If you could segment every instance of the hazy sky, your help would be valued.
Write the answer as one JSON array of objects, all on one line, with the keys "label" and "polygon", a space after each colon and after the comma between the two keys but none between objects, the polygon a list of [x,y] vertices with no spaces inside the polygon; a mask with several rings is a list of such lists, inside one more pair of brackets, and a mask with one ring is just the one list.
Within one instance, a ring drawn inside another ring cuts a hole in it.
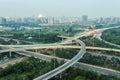
[{"label": "hazy sky", "polygon": [[9,17],[7,16],[16,17],[14,16],[19,17],[31,16],[35,15],[42,14],[45,16],[77,16],[88,15],[90,17],[104,17],[115,16],[120,17],[120,0],[0,0],[0,16]]}]

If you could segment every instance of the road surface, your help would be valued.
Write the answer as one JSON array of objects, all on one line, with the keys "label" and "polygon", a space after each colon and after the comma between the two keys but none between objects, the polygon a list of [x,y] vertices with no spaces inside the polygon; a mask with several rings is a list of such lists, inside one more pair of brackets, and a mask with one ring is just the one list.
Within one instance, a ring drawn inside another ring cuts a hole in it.
[{"label": "road surface", "polygon": [[78,54],[69,61],[57,68],[41,76],[34,79],[35,80],[47,80],[58,74],[62,72],[73,65],[74,64],[80,59],[81,59],[86,52],[86,48],[85,44],[81,41],[80,40],[76,40],[80,45],[81,43],[81,49]]},{"label": "road surface", "polygon": [[[68,45],[67,46],[63,45],[46,45],[44,46],[29,47],[24,47],[24,46],[21,48],[14,48],[1,50],[0,49],[0,53],[8,52],[12,51],[10,52],[14,51],[27,50],[32,49],[30,50],[41,49],[48,48],[52,49],[59,48],[76,48],[77,49],[82,48],[80,46]],[[86,49],[89,50],[100,50],[109,51],[120,52],[120,49],[106,48],[97,47],[87,46]]]},{"label": "road surface", "polygon": [[21,57],[23,58],[19,58],[13,59],[4,63],[0,64],[0,67],[3,68],[7,67],[10,63],[11,65],[16,64],[14,63],[19,62],[26,58],[27,57]]},{"label": "road surface", "polygon": [[[83,63],[79,62],[81,63],[77,62],[76,65],[75,63],[73,67],[79,67],[83,69],[89,70],[102,73],[103,74],[108,75],[112,75],[116,76],[120,78],[120,72],[115,70],[101,67],[89,64]],[[62,58],[50,56],[42,54],[32,52],[28,51],[22,51],[24,52],[20,51],[22,52],[17,52],[21,54],[21,53],[25,53],[21,55],[25,55],[29,57],[32,56],[33,56],[37,58],[44,60],[51,61],[51,59],[55,58],[59,61],[62,61],[63,60],[67,62],[68,61],[70,60]],[[35,55],[36,55],[37,56],[35,56]]]}]

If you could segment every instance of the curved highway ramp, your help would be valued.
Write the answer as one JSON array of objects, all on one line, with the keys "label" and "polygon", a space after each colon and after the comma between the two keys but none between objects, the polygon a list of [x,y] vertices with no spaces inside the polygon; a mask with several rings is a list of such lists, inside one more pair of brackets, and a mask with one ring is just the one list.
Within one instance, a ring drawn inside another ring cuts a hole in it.
[{"label": "curved highway ramp", "polygon": [[70,67],[74,64],[80,59],[81,59],[86,52],[86,48],[85,44],[81,41],[80,40],[76,40],[76,43],[77,41],[80,45],[81,43],[81,49],[78,54],[69,61],[64,64],[61,66],[43,75],[34,79],[35,80],[47,80],[60,73]]}]

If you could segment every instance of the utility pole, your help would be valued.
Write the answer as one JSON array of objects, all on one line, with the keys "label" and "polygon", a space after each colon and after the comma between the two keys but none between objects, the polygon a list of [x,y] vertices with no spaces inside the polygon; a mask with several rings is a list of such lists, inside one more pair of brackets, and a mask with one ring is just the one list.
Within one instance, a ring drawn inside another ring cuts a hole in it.
[{"label": "utility pole", "polygon": [[93,48],[94,46],[94,36],[93,38]]},{"label": "utility pole", "polygon": [[106,66],[107,58],[106,58],[104,62],[104,66]]},{"label": "utility pole", "polygon": [[55,53],[56,49],[52,49],[54,50],[53,55],[54,53],[54,69],[55,67]]},{"label": "utility pole", "polygon": [[[93,37],[93,48],[94,46],[94,35]],[[93,49],[92,51],[94,51]]]},{"label": "utility pole", "polygon": [[63,36],[62,38],[62,43],[63,41]]}]

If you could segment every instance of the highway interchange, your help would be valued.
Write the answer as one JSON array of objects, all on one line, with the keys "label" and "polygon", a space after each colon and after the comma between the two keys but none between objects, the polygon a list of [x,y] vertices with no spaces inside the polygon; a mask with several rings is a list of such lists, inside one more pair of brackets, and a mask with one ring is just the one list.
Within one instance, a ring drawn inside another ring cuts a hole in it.
[{"label": "highway interchange", "polygon": [[[120,52],[120,50],[118,49],[103,48],[97,47],[86,47],[84,43],[82,41],[78,40],[80,38],[84,36],[88,36],[101,33],[105,30],[112,29],[113,29],[113,27],[109,28],[107,28],[99,29],[91,31],[81,33],[76,35],[72,37],[63,37],[68,39],[66,39],[66,40],[60,43],[51,44],[47,44],[33,45],[6,45],[6,46],[11,48],[9,49],[1,50],[0,53],[12,51],[18,52],[20,55],[20,51],[23,51],[29,49],[33,49],[48,48],[82,48],[81,49],[78,54],[69,61],[57,68],[39,77],[33,80],[46,80],[58,74],[68,68],[74,64],[85,54],[86,50],[87,49],[91,49],[104,50],[113,51]],[[79,46],[67,46],[64,44],[68,44],[72,42],[74,39],[77,43],[81,44],[81,47]],[[0,45],[0,46],[5,47],[5,45]],[[119,28],[118,26],[116,27],[114,27],[115,28]],[[37,55],[36,58],[38,58]],[[28,56],[27,54],[26,56]]]},{"label": "highway interchange", "polygon": [[81,44],[81,49],[78,54],[69,61],[57,68],[39,77],[33,80],[47,80],[60,73],[70,67],[74,64],[80,59],[82,58],[82,57],[86,52],[86,48],[85,44],[81,41],[80,40],[76,40],[77,42]]}]

